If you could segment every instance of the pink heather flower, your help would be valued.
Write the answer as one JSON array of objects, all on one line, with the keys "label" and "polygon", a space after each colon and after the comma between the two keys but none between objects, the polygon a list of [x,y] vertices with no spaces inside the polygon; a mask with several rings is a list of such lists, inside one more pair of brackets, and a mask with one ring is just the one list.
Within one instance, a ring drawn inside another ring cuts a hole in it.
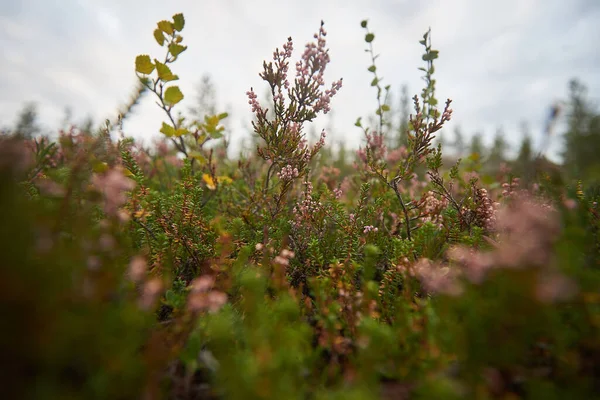
[{"label": "pink heather flower", "polygon": [[338,200],[342,197],[343,193],[342,189],[338,187],[339,188],[335,188],[333,191],[335,199],[339,199]]},{"label": "pink heather flower", "polygon": [[295,178],[299,177],[299,172],[297,168],[294,168],[289,164],[284,167],[277,174],[280,179],[284,181],[290,181]]},{"label": "pink heather flower", "polygon": [[290,259],[295,257],[295,253],[294,252],[287,249],[283,249],[281,252],[281,256],[285,258]]},{"label": "pink heather flower", "polygon": [[288,259],[281,256],[276,256],[273,261],[275,263],[283,266],[287,266],[289,265],[289,261]]},{"label": "pink heather flower", "polygon": [[290,222],[294,228],[298,229],[302,227],[307,220],[311,220],[317,212],[321,210],[321,203],[317,201],[312,199],[312,193],[313,187],[311,181],[305,181],[306,188],[303,200],[294,206],[293,210],[294,220]]},{"label": "pink heather flower", "polygon": [[102,175],[96,174],[93,175],[92,180],[93,185],[103,193],[105,202],[104,209],[107,215],[113,216],[117,216],[117,211],[122,205],[126,203],[127,199],[125,192],[129,191],[135,188],[135,181],[124,176],[122,167],[118,166],[111,169]]},{"label": "pink heather flower", "polygon": [[570,210],[572,210],[576,208],[577,206],[577,202],[573,199],[565,199],[563,203],[566,208]]},{"label": "pink heather flower", "polygon": [[128,273],[131,280],[136,283],[142,281],[145,276],[147,268],[147,264],[144,256],[137,256],[133,257],[129,264]]},{"label": "pink heather flower", "polygon": [[154,306],[157,300],[163,289],[163,283],[161,279],[157,278],[154,278],[146,282],[142,290],[142,294],[139,300],[139,307],[144,310],[148,311]]},{"label": "pink heather flower", "polygon": [[431,260],[423,258],[414,266],[414,275],[420,280],[424,287],[428,292],[439,293],[455,296],[462,294],[462,289],[457,279],[457,271],[447,266],[441,266],[433,263]]},{"label": "pink heather flower", "polygon": [[535,294],[538,300],[545,303],[553,303],[571,299],[578,291],[577,285],[569,278],[557,272],[549,272],[551,273],[538,274],[538,282],[536,288]]},{"label": "pink heather flower", "polygon": [[369,226],[364,226],[363,233],[366,234],[370,232],[378,232],[378,228],[371,225],[367,225]]},{"label": "pink heather flower", "polygon": [[464,246],[454,246],[448,250],[448,257],[453,261],[461,265],[462,265],[464,274],[469,281],[475,284],[480,284],[483,282],[488,271],[494,267],[494,259],[492,254],[479,252]]},{"label": "pink heather flower", "polygon": [[249,99],[248,104],[252,105],[252,112],[254,113],[258,113],[262,111],[262,109],[257,99],[257,95],[254,92],[252,88],[248,91],[246,93]]},{"label": "pink heather flower", "polygon": [[443,225],[444,220],[443,217],[442,212],[448,205],[448,200],[444,197],[438,198],[434,192],[428,191],[422,199],[421,202],[422,206],[422,212],[424,215],[422,219],[422,223],[429,222],[441,228]]},{"label": "pink heather flower", "polygon": [[[228,298],[226,294],[220,291],[210,290],[212,287],[212,283],[207,280],[203,283],[199,283],[200,286],[203,286],[200,291],[193,289],[188,299],[187,307],[190,312],[199,312],[208,310],[211,313],[217,312],[226,303]],[[209,283],[211,287],[208,287]]]},{"label": "pink heather flower", "polygon": [[191,290],[187,305],[188,309],[192,312],[198,312],[207,310],[210,312],[216,312],[227,302],[227,295],[222,292],[213,290],[215,282],[215,277],[208,275],[204,275],[194,279],[190,285]]},{"label": "pink heather flower", "polygon": [[196,293],[208,292],[213,288],[215,281],[215,277],[208,275],[204,275],[194,279],[190,285],[191,292]]}]

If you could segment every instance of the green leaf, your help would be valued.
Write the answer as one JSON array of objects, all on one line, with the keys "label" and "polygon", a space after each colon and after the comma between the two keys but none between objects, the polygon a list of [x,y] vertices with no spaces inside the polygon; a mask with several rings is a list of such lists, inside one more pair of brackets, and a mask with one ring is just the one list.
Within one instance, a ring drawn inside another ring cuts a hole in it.
[{"label": "green leaf", "polygon": [[361,120],[362,118],[361,117],[357,118],[357,119],[355,123],[355,126],[360,127],[362,127]]},{"label": "green leaf", "polygon": [[176,80],[178,79],[177,75],[172,74],[171,70],[170,69],[167,65],[162,63],[155,59],[155,63],[159,79],[165,82]]},{"label": "green leaf", "polygon": [[389,105],[385,104],[384,103],[381,107],[382,111],[389,111],[390,109]]},{"label": "green leaf", "polygon": [[225,113],[222,113],[218,115],[218,119],[220,120],[224,119],[228,117],[228,113],[227,112],[223,112]]},{"label": "green leaf", "polygon": [[206,165],[208,161],[205,156],[201,153],[197,151],[191,151],[190,153],[189,151],[189,156],[197,160],[200,164],[201,165]]},{"label": "green leaf", "polygon": [[433,61],[433,60],[438,58],[438,55],[439,51],[435,50],[433,50],[427,53],[422,56],[423,61]]},{"label": "green leaf", "polygon": [[135,60],[136,70],[139,73],[147,75],[153,72],[155,66],[148,55],[138,55]]},{"label": "green leaf", "polygon": [[189,133],[189,130],[185,128],[180,128],[175,131],[174,136],[178,137],[183,136]]},{"label": "green leaf", "polygon": [[164,122],[163,121],[160,131],[162,133],[166,136],[169,137],[173,137],[175,134],[176,133],[174,127],[171,126]]},{"label": "green leaf", "polygon": [[173,26],[175,30],[181,32],[184,27],[185,23],[185,20],[183,14],[179,13],[173,16],[173,20],[174,20]]},{"label": "green leaf", "polygon": [[374,72],[376,71],[376,67],[375,65],[371,65],[368,69],[369,72]]},{"label": "green leaf", "polygon": [[178,86],[172,86],[168,88],[167,88],[164,94],[164,100],[166,104],[171,106],[176,104],[180,102],[184,97],[183,93],[181,91]]},{"label": "green leaf", "polygon": [[181,53],[187,49],[187,46],[180,45],[175,43],[171,43],[168,48],[169,48],[169,52],[175,57],[176,57]]},{"label": "green leaf", "polygon": [[155,29],[153,33],[154,37],[159,45],[162,46],[164,45],[165,39],[165,38],[162,31],[161,30],[157,28],[158,29]]},{"label": "green leaf", "polygon": [[369,43],[373,41],[375,36],[373,35],[375,34],[369,33],[365,36],[365,40],[368,44]]},{"label": "green leaf", "polygon": [[172,23],[169,21],[164,20],[157,23],[158,27],[161,31],[166,33],[170,35],[172,35],[174,31],[173,23]]},{"label": "green leaf", "polygon": [[367,20],[363,20],[362,22],[361,20],[361,26],[362,28],[366,28],[367,26]]},{"label": "green leaf", "polygon": [[371,86],[375,86],[377,85],[379,81],[377,77],[373,79],[371,83]]},{"label": "green leaf", "polygon": [[224,134],[220,132],[224,129],[223,128],[210,132],[209,134],[212,139],[218,139],[223,137],[224,135]]}]

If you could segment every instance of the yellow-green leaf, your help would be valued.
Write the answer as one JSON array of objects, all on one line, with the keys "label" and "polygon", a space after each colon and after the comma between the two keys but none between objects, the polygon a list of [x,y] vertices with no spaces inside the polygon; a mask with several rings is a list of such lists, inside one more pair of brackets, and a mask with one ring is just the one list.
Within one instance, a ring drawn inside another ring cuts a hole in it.
[{"label": "yellow-green leaf", "polygon": [[163,46],[165,39],[165,38],[162,31],[161,30],[157,28],[158,29],[155,29],[153,33],[155,38],[157,42],[160,46]]},{"label": "yellow-green leaf", "polygon": [[102,173],[108,170],[108,164],[105,162],[103,162],[96,160],[92,162],[92,170],[97,173]]},{"label": "yellow-green leaf", "polygon": [[173,23],[172,23],[169,21],[164,20],[157,23],[158,27],[161,31],[162,31],[170,35],[172,35],[174,31]]},{"label": "yellow-green leaf", "polygon": [[220,120],[224,119],[228,117],[228,113],[226,112],[222,113],[218,115],[219,120]]},{"label": "yellow-green leaf", "polygon": [[216,188],[216,183],[214,179],[208,174],[204,173],[202,177],[206,185],[209,190],[215,190]]},{"label": "yellow-green leaf", "polygon": [[203,154],[197,151],[191,151],[190,153],[189,151],[189,156],[195,159],[199,162],[200,165],[204,165],[207,164],[208,161]]},{"label": "yellow-green leaf", "polygon": [[148,55],[138,55],[135,60],[136,70],[139,73],[148,75],[148,74],[152,73],[155,67],[150,58]]},{"label": "yellow-green leaf", "polygon": [[174,136],[179,137],[187,134],[190,132],[185,128],[180,128],[176,130]]},{"label": "yellow-green leaf", "polygon": [[181,53],[187,49],[187,46],[179,45],[181,44],[171,43],[169,46],[169,52],[175,57],[176,57]]},{"label": "yellow-green leaf", "polygon": [[179,13],[173,16],[174,23],[173,25],[175,30],[181,32],[184,27],[185,23],[185,20],[183,14]]},{"label": "yellow-green leaf", "polygon": [[164,64],[155,59],[155,63],[159,79],[165,82],[176,80],[178,79],[177,75],[174,75],[166,64]]},{"label": "yellow-green leaf", "polygon": [[167,88],[164,94],[164,100],[167,105],[174,105],[180,102],[184,97],[183,93],[181,91],[178,86],[172,86],[168,88]]},{"label": "yellow-green leaf", "polygon": [[381,107],[382,111],[389,111],[390,109],[389,105],[385,104],[384,103]]},{"label": "yellow-green leaf", "polygon": [[162,133],[166,136],[169,137],[173,137],[175,134],[176,133],[174,127],[171,126],[164,122],[163,121],[160,131]]},{"label": "yellow-green leaf", "polygon": [[223,137],[224,135],[220,132],[224,129],[216,129],[218,130],[214,130],[209,133],[211,138],[214,139],[218,139]]}]

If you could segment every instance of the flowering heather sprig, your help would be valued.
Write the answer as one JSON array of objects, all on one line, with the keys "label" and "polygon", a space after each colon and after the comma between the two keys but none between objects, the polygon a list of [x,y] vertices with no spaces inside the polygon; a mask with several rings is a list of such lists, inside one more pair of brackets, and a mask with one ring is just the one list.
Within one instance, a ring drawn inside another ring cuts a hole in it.
[{"label": "flowering heather sprig", "polygon": [[503,191],[502,192],[502,196],[505,198],[510,198],[519,188],[520,183],[520,179],[518,178],[513,178],[510,182],[506,182],[502,184]]},{"label": "flowering heather sprig", "polygon": [[298,229],[302,227],[306,222],[313,218],[314,214],[320,211],[322,206],[321,202],[316,201],[312,198],[313,184],[309,181],[304,182],[306,188],[303,195],[303,199],[298,204],[294,206],[293,211],[294,219],[290,222],[294,228]]},{"label": "flowering heather sprig", "polygon": [[476,208],[475,213],[475,220],[478,225],[490,231],[494,229],[497,218],[496,217],[497,210],[499,206],[499,203],[493,201],[490,197],[486,189],[480,188],[475,190],[475,204]]},{"label": "flowering heather sprig", "polygon": [[374,172],[381,168],[385,168],[385,161],[387,157],[387,146],[385,145],[383,133],[371,132],[373,133],[366,133],[365,135],[367,143],[364,149],[362,147],[357,150],[357,157],[366,167],[368,171]]},{"label": "flowering heather sprig", "polygon": [[[342,85],[342,80],[333,83],[329,89],[325,89],[324,74],[327,65],[330,61],[325,39],[326,33],[322,23],[319,32],[314,36],[318,43],[308,43],[300,59],[296,64],[296,76],[292,85],[288,79],[289,63],[293,49],[293,43],[291,38],[284,44],[282,52],[277,48],[273,54],[273,61],[263,63],[263,72],[258,75],[269,84],[273,98],[274,119],[269,119],[267,115],[268,109],[261,106],[252,87],[246,94],[256,119],[252,123],[255,133],[266,142],[264,147],[258,147],[257,154],[271,164],[265,182],[264,188],[265,194],[269,187],[271,174],[281,167],[280,176],[291,177],[283,168],[291,165],[298,170],[298,174],[293,174],[295,178],[303,176],[310,161],[324,145],[326,134],[323,130],[317,143],[311,147],[308,146],[303,131],[303,123],[312,121],[320,112],[327,113],[330,109],[330,100],[338,92]],[[282,188],[282,192],[288,189]]]},{"label": "flowering heather sprig", "polygon": [[442,196],[437,197],[435,192],[429,190],[423,197],[420,203],[421,214],[423,223],[430,222],[440,228],[442,228],[444,220],[443,218],[442,211],[447,207],[449,203],[448,199]]}]

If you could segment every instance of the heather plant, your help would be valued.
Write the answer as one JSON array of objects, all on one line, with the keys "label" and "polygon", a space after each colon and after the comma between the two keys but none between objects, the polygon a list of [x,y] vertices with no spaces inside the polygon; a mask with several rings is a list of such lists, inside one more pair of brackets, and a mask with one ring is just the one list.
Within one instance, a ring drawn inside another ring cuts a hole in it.
[{"label": "heather plant", "polygon": [[[425,87],[413,100],[414,114],[406,117],[402,141],[390,121],[394,114],[389,90],[375,67],[374,34],[363,21],[377,108],[368,128],[358,119],[367,143],[352,157],[341,151],[335,159],[322,134],[310,145],[306,133],[316,115],[328,113],[342,80],[325,86],[324,72],[330,60],[323,23],[296,63],[295,78],[287,77],[294,46],[290,38],[259,73],[271,92],[267,107],[251,88],[247,94],[252,111],[256,151],[232,160],[210,145],[223,137],[225,114],[204,116],[196,112],[189,120],[175,113],[183,95],[170,68],[187,47],[182,44],[183,15],[177,13],[172,20],[159,22],[153,36],[168,54],[162,60],[139,55],[135,63],[141,86],[113,120],[94,132],[70,126],[56,138],[15,134],[0,139],[0,198],[1,304],[5,327],[0,332],[7,395],[12,398],[127,398],[214,399],[218,398],[413,399],[597,398],[600,394],[599,288],[600,233],[598,188],[582,180],[568,186],[546,166],[525,179],[507,167],[491,181],[474,155],[445,166],[444,146],[432,144],[451,118],[450,100],[439,110],[433,64],[439,53],[432,47],[430,30],[422,37]],[[160,140],[147,147],[125,136],[121,124],[145,90],[153,93],[166,117]]]}]

